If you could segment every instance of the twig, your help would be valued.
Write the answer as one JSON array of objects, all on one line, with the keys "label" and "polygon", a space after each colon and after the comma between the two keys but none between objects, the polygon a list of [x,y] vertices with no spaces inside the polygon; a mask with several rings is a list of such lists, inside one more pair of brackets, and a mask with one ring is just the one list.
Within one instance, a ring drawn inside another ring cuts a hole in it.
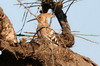
[{"label": "twig", "polygon": [[[69,6],[71,4],[69,4],[65,6],[64,5],[63,9]],[[75,1],[73,4],[77,2],[79,1]]]},{"label": "twig", "polygon": [[40,5],[33,5],[31,6],[27,6],[26,8],[36,7],[37,6],[42,6]]},{"label": "twig", "polygon": [[64,2],[62,3],[64,4],[68,2],[72,1],[73,0],[69,0]]},{"label": "twig", "polygon": [[23,29],[25,25],[28,14],[28,10],[27,12],[24,12],[23,18],[24,22],[21,29],[18,31],[22,31],[19,33],[21,34]]},{"label": "twig", "polygon": [[34,32],[25,32],[23,33],[33,34],[37,34]]},{"label": "twig", "polygon": [[[31,2],[29,3],[22,3],[25,4],[41,4],[37,2]],[[19,4],[13,4],[16,5],[21,5]]]},{"label": "twig", "polygon": [[31,2],[29,3],[22,3],[25,4],[41,4],[38,2]]},{"label": "twig", "polygon": [[27,35],[21,34],[17,34],[17,36],[21,36],[32,37],[38,37],[35,35],[36,36],[32,35]]},{"label": "twig", "polygon": [[66,15],[68,11],[71,6],[74,2],[76,0],[73,0],[67,9],[65,13]]},{"label": "twig", "polygon": [[22,23],[24,21],[26,13],[26,11],[25,9],[22,19]]},{"label": "twig", "polygon": [[73,32],[81,32],[79,31],[70,31]]},{"label": "twig", "polygon": [[94,43],[99,44],[99,43],[86,38],[79,36],[75,36],[81,38],[90,42]]},{"label": "twig", "polygon": [[98,35],[93,35],[89,34],[91,35],[83,34],[74,34],[76,33],[72,34],[76,36],[78,35],[85,36],[100,36]]},{"label": "twig", "polygon": [[22,20],[24,20],[24,22],[22,28],[17,32],[21,31],[20,34],[21,34],[23,29],[25,25],[26,20],[28,13],[28,12],[35,17],[37,16],[33,14],[29,9],[30,8],[27,8],[23,3],[22,4],[20,0],[17,0],[20,4],[21,5],[28,11],[25,11],[23,16]]},{"label": "twig", "polygon": [[69,6],[70,5],[67,5],[63,7],[63,9]]},{"label": "twig", "polygon": [[27,8],[23,3],[22,4],[20,0],[17,0],[20,4],[21,5],[32,15],[35,17],[37,16],[31,12],[29,8]]}]

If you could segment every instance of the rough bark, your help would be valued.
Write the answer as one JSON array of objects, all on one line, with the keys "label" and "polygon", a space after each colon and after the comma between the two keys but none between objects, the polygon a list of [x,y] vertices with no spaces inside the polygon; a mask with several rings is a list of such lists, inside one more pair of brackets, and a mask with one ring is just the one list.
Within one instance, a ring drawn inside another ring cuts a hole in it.
[{"label": "rough bark", "polygon": [[[3,53],[0,57],[0,66],[97,66],[97,64],[92,61],[88,58],[80,55],[74,52],[68,48],[57,47],[53,46],[53,52],[51,51],[49,46],[45,44],[48,44],[42,40],[38,39],[35,39],[33,40],[29,43],[28,43],[24,41],[20,42],[22,43],[17,43],[19,44],[15,47],[11,46],[8,42],[0,40],[0,48],[1,50],[4,49],[3,52]],[[52,54],[54,58],[52,60]]]},{"label": "rough bark", "polygon": [[17,37],[16,37],[14,29],[10,21],[3,11],[2,7],[1,9],[0,7],[0,39],[5,40],[9,42],[10,42],[11,45],[15,46],[14,43],[17,43]]},{"label": "rough bark", "polygon": [[[53,48],[53,52],[48,45],[49,43],[49,41],[46,42],[42,39],[35,39],[37,38],[33,39],[32,38],[31,42],[27,42],[25,41],[27,40],[23,39],[18,43],[16,43],[16,46],[11,45],[9,41],[4,40],[0,39],[0,50],[4,51],[3,52],[2,56],[1,54],[0,57],[0,66],[97,66],[97,64],[92,61],[88,58],[80,55],[74,52],[70,49],[69,48],[65,48],[58,46],[52,46]],[[59,20],[59,22],[61,22],[62,26],[61,25],[62,29],[64,29],[64,31],[68,29],[65,29],[62,27],[64,25],[62,24],[66,22],[66,20],[63,22],[60,21],[64,21],[63,20]],[[58,19],[59,19],[59,15],[56,15]],[[65,35],[63,32],[61,35],[63,34]],[[1,22],[3,20],[2,18]],[[7,19],[9,20],[8,17]]]}]

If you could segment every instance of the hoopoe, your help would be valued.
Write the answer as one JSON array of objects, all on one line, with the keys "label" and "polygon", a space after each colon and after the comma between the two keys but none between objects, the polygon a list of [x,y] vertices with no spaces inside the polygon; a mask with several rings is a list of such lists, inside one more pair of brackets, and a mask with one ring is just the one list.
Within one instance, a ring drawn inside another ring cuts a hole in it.
[{"label": "hoopoe", "polygon": [[[57,44],[57,40],[56,33],[51,27],[50,29],[50,25],[48,23],[47,19],[45,18],[50,17],[50,18],[54,16],[53,15],[49,13],[46,13],[38,15],[35,19],[32,20],[37,20],[38,21],[38,25],[36,30],[38,38],[40,38],[51,41],[52,44],[52,42]],[[29,19],[29,21],[30,21],[30,20]]]},{"label": "hoopoe", "polygon": [[17,43],[17,38],[15,32],[11,23],[7,16],[5,15],[2,8],[0,6],[0,39],[7,41],[12,45],[14,45],[14,43]]}]

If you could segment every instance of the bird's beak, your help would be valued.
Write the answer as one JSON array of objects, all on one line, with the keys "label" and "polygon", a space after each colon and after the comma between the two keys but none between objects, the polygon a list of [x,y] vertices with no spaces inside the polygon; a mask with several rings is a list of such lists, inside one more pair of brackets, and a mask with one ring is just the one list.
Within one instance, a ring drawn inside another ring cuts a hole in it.
[{"label": "bird's beak", "polygon": [[31,19],[26,22],[28,22],[36,20],[36,18],[32,19]]}]

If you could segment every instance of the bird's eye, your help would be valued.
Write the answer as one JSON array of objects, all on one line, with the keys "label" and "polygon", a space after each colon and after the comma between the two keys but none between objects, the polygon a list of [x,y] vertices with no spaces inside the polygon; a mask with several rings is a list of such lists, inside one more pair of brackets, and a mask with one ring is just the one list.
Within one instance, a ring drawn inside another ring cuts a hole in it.
[{"label": "bird's eye", "polygon": [[41,18],[40,16],[39,19]]}]

